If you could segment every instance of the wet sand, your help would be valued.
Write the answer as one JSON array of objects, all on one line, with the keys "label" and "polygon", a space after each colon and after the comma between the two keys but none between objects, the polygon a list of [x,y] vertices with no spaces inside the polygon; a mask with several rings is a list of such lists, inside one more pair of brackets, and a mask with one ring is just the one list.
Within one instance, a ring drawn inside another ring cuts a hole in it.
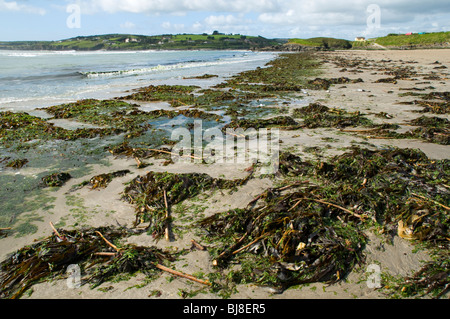
[{"label": "wet sand", "polygon": [[[414,51],[342,51],[319,53],[320,58],[327,61],[322,67],[322,78],[335,78],[339,77],[362,78],[364,82],[333,86],[327,91],[309,90],[298,104],[288,104],[291,110],[317,101],[325,105],[354,112],[359,111],[377,123],[403,123],[421,115],[410,111],[417,110],[416,106],[396,104],[401,100],[411,100],[413,97],[399,97],[400,88],[433,86],[435,91],[448,91],[448,70],[440,70],[441,80],[427,80],[428,84],[416,84],[424,81],[419,78],[415,80],[399,80],[397,84],[383,83],[374,83],[378,78],[387,77],[378,70],[381,66],[410,66],[421,73],[437,72],[432,63],[436,61],[450,68],[450,50],[418,50]],[[86,187],[72,192],[72,187],[83,181],[86,177],[71,180],[58,190],[51,193],[56,199],[53,210],[38,212],[41,221],[36,222],[38,230],[35,234],[18,238],[8,237],[0,240],[0,258],[36,240],[53,234],[48,222],[57,223],[63,221],[65,225],[86,224],[94,227],[120,224],[130,227],[134,219],[134,207],[119,198],[125,183],[144,172],[136,167],[134,159],[115,158],[111,156],[109,165],[93,165],[91,170],[98,174],[119,170],[130,169],[131,173],[113,180],[106,189],[92,190]],[[393,275],[406,275],[420,268],[422,261],[428,258],[426,252],[421,251],[413,253],[414,246],[409,242],[398,237],[394,238],[393,243],[387,243],[376,234],[368,232],[369,243],[366,249],[367,259],[365,267],[356,269],[343,281],[333,286],[317,283],[289,289],[281,294],[275,294],[270,288],[253,285],[242,285],[237,287],[238,292],[230,298],[256,299],[353,298],[385,298],[381,292],[367,285],[366,265],[375,264],[381,266],[381,271]],[[76,289],[68,288],[65,279],[34,285],[32,294],[22,298],[74,298],[91,299],[128,298],[181,299],[180,290],[194,291],[205,287],[180,277],[169,281],[170,275],[162,273],[161,277],[146,284],[145,277],[139,274],[126,281],[114,283],[108,282],[93,290],[86,284]],[[305,159],[317,156],[308,151],[311,147],[318,147],[323,157],[344,153],[352,145],[364,145],[370,147],[382,147],[386,145],[421,149],[430,159],[449,159],[450,147],[416,140],[372,139],[358,134],[331,128],[292,130],[281,132],[281,149],[289,150]],[[253,179],[237,192],[230,195],[227,191],[204,195],[200,202],[187,202],[186,205],[199,205],[199,213],[206,217],[231,208],[243,208],[258,195],[274,184],[271,179]],[[176,173],[195,172],[230,179],[242,178],[248,175],[245,165],[206,165],[178,164],[163,166],[163,160],[151,159],[147,162],[154,164],[143,170],[164,171]],[[177,270],[190,274],[212,272],[212,261],[208,252],[195,250],[180,258],[174,265]],[[191,239],[199,240],[198,235],[187,232],[169,242],[162,240],[156,242],[146,234],[130,237],[129,241],[139,245],[154,245],[161,248],[168,247],[179,250],[191,247]],[[369,67],[344,71],[333,62],[337,56],[346,59],[368,61]],[[214,299],[220,297],[203,289],[194,299]],[[374,113],[385,112],[391,115],[391,119],[379,119]],[[24,175],[34,175],[34,171],[25,167],[17,172]],[[190,221],[178,220],[175,215],[175,224],[188,225]],[[158,105],[143,104],[143,108],[152,109]],[[152,294],[156,291],[160,292],[157,297]],[[190,84],[188,79],[184,84]]]}]

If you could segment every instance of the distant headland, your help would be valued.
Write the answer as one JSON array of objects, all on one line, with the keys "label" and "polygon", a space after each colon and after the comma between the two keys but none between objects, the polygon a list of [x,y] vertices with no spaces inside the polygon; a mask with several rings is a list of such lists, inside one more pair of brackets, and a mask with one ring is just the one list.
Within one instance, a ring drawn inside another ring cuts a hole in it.
[{"label": "distant headland", "polygon": [[304,51],[362,49],[413,49],[436,48],[450,48],[450,31],[429,33],[425,32],[400,34],[392,34],[382,37],[367,39],[363,37],[356,37],[354,41],[327,37],[318,37],[306,39],[290,38],[269,39],[261,36],[252,36],[236,34],[226,34],[215,31],[210,34],[169,34],[149,36],[145,35],[115,34],[84,36],[80,36],[68,39],[53,41],[0,41],[0,50],[42,50],[65,51],[69,50],[84,51],[91,51],[104,50],[108,51],[147,50],[244,50],[267,51]]}]

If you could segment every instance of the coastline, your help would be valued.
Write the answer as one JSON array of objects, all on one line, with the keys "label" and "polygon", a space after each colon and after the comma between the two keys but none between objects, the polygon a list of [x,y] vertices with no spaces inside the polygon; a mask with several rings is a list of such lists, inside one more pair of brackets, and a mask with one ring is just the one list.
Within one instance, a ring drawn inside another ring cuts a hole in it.
[{"label": "coastline", "polygon": [[[396,102],[415,100],[413,96],[398,96],[407,89],[433,87],[420,92],[444,91],[448,85],[448,73],[445,69],[435,70],[434,62],[439,61],[441,65],[450,67],[448,50],[436,50],[431,55],[429,51],[340,51],[315,53],[322,62],[320,78],[361,78],[363,82],[335,84],[326,89],[308,89],[295,97],[291,96],[285,100],[289,104],[283,104],[283,98],[275,100],[275,108],[291,113],[295,110],[316,102],[348,112],[360,112],[377,124],[405,123],[397,130],[402,132],[411,129],[407,122],[419,117],[417,105],[400,105]],[[50,194],[54,198],[53,207],[35,212],[39,217],[34,216],[38,230],[34,235],[17,238],[12,236],[0,239],[3,247],[9,247],[0,253],[1,259],[14,250],[30,243],[34,240],[53,235],[48,222],[65,225],[87,224],[93,227],[112,225],[130,225],[136,211],[133,206],[121,200],[119,195],[123,190],[124,184],[147,171],[182,173],[205,173],[214,178],[236,179],[248,177],[247,165],[238,165],[231,169],[227,165],[179,164],[164,166],[165,159],[145,159],[150,165],[144,170],[137,168],[135,158],[115,158],[111,156],[101,163],[89,165],[88,174],[81,174]],[[290,151],[303,159],[328,159],[344,153],[354,146],[361,146],[378,149],[388,145],[420,149],[431,159],[439,160],[448,159],[450,146],[427,142],[422,139],[386,139],[357,132],[360,127],[346,129],[327,127],[280,130],[281,149]],[[106,282],[97,289],[90,289],[87,284],[75,289],[68,289],[65,279],[33,285],[33,294],[23,297],[32,299],[77,298],[132,298],[177,299],[185,297],[181,292],[192,293],[194,299],[216,299],[221,297],[182,279],[169,277],[165,274],[148,283],[144,275],[139,274],[124,281]],[[285,290],[282,294],[274,294],[274,289],[252,285],[237,285],[237,293],[231,294],[230,298],[246,299],[357,298],[377,299],[386,297],[380,290],[367,287],[365,266],[351,271],[346,280],[330,286],[323,283],[314,283]],[[370,240],[365,250],[369,255],[365,265],[376,262],[390,276],[405,276],[419,269],[423,260],[430,259],[424,250],[413,254],[414,247],[410,242],[395,236],[391,244],[387,243],[379,235],[368,232]],[[208,217],[227,209],[242,208],[267,189],[276,186],[276,181],[266,178],[252,179],[237,192],[230,194],[226,192],[207,193],[194,200],[183,203],[186,207],[197,208],[197,214]],[[140,246],[153,245],[162,249],[181,250],[190,248],[192,238],[201,242],[201,237],[188,230],[176,235],[176,240],[168,242],[161,240],[156,242],[146,234],[130,237],[128,241]],[[188,274],[208,273],[214,271],[209,252],[193,250],[172,265]],[[71,193],[72,188],[91,176],[115,171],[128,168],[132,173],[112,180],[106,189],[94,190],[83,188]],[[400,79],[394,83],[373,83],[378,79],[388,77],[382,73],[388,69],[402,68],[409,65],[423,77],[432,73],[437,76],[435,80],[422,80]],[[19,173],[25,176],[36,176],[36,170],[25,167]],[[175,219],[174,223],[189,228],[189,221]],[[389,113],[389,118],[381,118],[375,115]],[[436,116],[449,119],[447,113]],[[343,62],[352,65],[344,70]],[[187,105],[176,110],[189,109]],[[315,75],[307,78],[314,81]],[[419,82],[430,82],[425,84],[415,84]]]}]

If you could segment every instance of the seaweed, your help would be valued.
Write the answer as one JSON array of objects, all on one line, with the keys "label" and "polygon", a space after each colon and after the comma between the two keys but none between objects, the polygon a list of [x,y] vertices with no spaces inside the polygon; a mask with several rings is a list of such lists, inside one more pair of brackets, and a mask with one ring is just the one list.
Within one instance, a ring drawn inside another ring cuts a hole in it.
[{"label": "seaweed", "polygon": [[72,178],[71,174],[64,172],[60,172],[62,173],[55,173],[42,177],[42,186],[45,187],[60,187],[64,185],[68,180]]},{"label": "seaweed", "polygon": [[[313,194],[314,188],[287,194],[282,194],[278,189],[271,189],[258,198],[264,198],[265,203],[256,208],[240,210],[231,210],[202,220],[199,224],[207,233],[207,237],[223,243],[213,253],[214,260],[212,264],[218,267],[226,268],[234,258],[244,265],[251,264],[251,269],[245,267],[240,271],[231,271],[233,281],[237,283],[253,282],[262,285],[267,285],[278,288],[280,292],[293,285],[322,281],[331,284],[343,279],[354,266],[364,260],[362,252],[365,244],[365,238],[362,232],[348,223],[344,226],[336,217],[336,214],[327,214],[327,207],[329,203],[320,201]],[[242,253],[248,249],[248,254]]]},{"label": "seaweed", "polygon": [[106,188],[111,181],[115,178],[124,176],[132,172],[129,171],[131,170],[120,170],[114,172],[97,175],[92,177],[87,184],[89,185],[91,189]]},{"label": "seaweed", "polygon": [[73,140],[81,138],[92,138],[98,136],[110,135],[119,133],[121,131],[114,128],[97,129],[86,129],[66,130],[38,117],[32,116],[26,113],[15,113],[7,111],[9,112],[0,112],[0,142],[7,147],[9,147],[15,143],[23,143],[38,139],[41,140]]},{"label": "seaweed", "polygon": [[11,161],[6,164],[6,167],[15,169],[19,169],[26,165],[29,162],[28,159],[16,159]]},{"label": "seaweed", "polygon": [[[406,239],[424,243],[431,247],[439,246],[444,254],[448,250],[449,227],[448,212],[450,208],[446,205],[450,200],[450,192],[447,187],[450,171],[449,160],[436,161],[428,159],[424,153],[418,150],[393,148],[381,150],[371,150],[355,148],[351,151],[317,163],[303,162],[298,156],[282,153],[280,162],[281,174],[291,179],[289,185],[268,190],[257,197],[244,209],[229,210],[204,219],[198,223],[206,232],[205,239],[215,244],[211,250],[215,266],[228,269],[231,273],[230,277],[237,283],[254,283],[276,287],[280,291],[297,284],[322,281],[330,284],[340,281],[356,266],[364,262],[364,247],[367,240],[362,230],[373,226],[381,228],[386,235],[398,235]],[[446,288],[446,280],[437,280],[435,288]],[[243,266],[239,271],[232,268],[237,261]],[[433,277],[429,277],[430,282],[434,282]]]},{"label": "seaweed", "polygon": [[194,95],[192,94],[195,90],[201,88],[197,86],[166,85],[157,85],[159,86],[150,85],[150,86],[137,89],[135,93],[119,98],[122,99],[128,100],[147,101],[166,101],[170,102],[171,106],[176,107],[190,104],[192,105],[194,101]]},{"label": "seaweed", "polygon": [[423,107],[423,109],[417,112],[423,113],[428,112],[436,114],[449,114],[450,96],[450,92],[440,92],[434,91],[436,92],[424,93],[420,93],[410,92],[399,94],[399,96],[414,96],[419,97],[422,99],[406,102],[398,102],[404,104],[410,104],[417,105]]},{"label": "seaweed", "polygon": [[354,131],[353,132],[361,133],[365,134],[366,138],[384,138],[407,139],[420,139],[432,143],[444,145],[449,145],[450,143],[449,121],[445,118],[421,116],[422,117],[409,121],[410,122],[406,125],[419,126],[419,127],[400,134],[394,130],[398,128],[398,125],[391,124],[387,125],[374,125],[375,128],[370,130]]},{"label": "seaweed", "polygon": [[264,96],[279,96],[286,93],[299,92],[303,89],[308,88],[308,84],[307,77],[317,74],[316,68],[320,63],[311,54],[302,52],[303,53],[284,54],[280,54],[279,57],[266,64],[266,66],[243,72],[220,84],[215,86],[217,88],[231,87],[243,91],[255,92],[260,98]]},{"label": "seaweed", "polygon": [[267,119],[257,119],[253,120],[247,119],[240,119],[231,121],[230,123],[222,127],[222,131],[225,132],[229,128],[234,129],[241,128],[245,130],[251,128],[255,129],[266,128],[278,128],[288,130],[292,130],[300,128],[300,126],[292,117],[288,116],[280,116]]},{"label": "seaweed", "polygon": [[69,231],[60,229],[54,229],[54,234],[46,239],[25,247],[13,253],[0,264],[0,298],[20,298],[23,293],[34,284],[63,276],[69,265],[78,264],[86,273],[85,283],[90,283],[93,288],[121,273],[133,273],[139,271],[150,273],[162,268],[162,262],[175,260],[176,255],[170,253],[154,247],[142,247],[129,244],[118,247],[110,242],[116,242],[136,234],[136,230],[131,231],[125,228],[102,227]]},{"label": "seaweed", "polygon": [[449,259],[450,261],[449,251],[447,250],[440,254],[436,254],[431,262],[427,262],[422,268],[411,276],[406,277],[402,284],[397,285],[395,288],[400,294],[407,297],[414,296],[423,297],[429,295],[436,299],[443,297],[450,289],[450,270]]},{"label": "seaweed", "polygon": [[136,213],[135,226],[145,222],[149,222],[148,229],[155,239],[159,239],[163,235],[171,220],[167,213],[171,206],[193,197],[207,190],[220,189],[233,189],[239,186],[245,185],[252,175],[242,179],[235,180],[215,179],[206,174],[176,174],[166,173],[150,172],[145,175],[134,178],[125,189],[122,195],[122,198],[135,206]]},{"label": "seaweed", "polygon": [[398,82],[396,78],[382,78],[377,80],[373,83],[386,83],[397,84]]},{"label": "seaweed", "polygon": [[116,156],[122,156],[131,157],[135,159],[137,163],[138,168],[143,168],[149,165],[141,160],[143,159],[153,158],[158,159],[164,159],[168,162],[172,162],[172,156],[173,154],[170,149],[163,147],[158,149],[154,149],[139,147],[133,147],[126,141],[118,145],[109,147],[108,150],[110,153]]},{"label": "seaweed", "polygon": [[331,85],[339,84],[356,83],[360,83],[364,81],[360,78],[354,79],[350,79],[346,77],[341,77],[339,78],[333,78],[327,79],[321,78],[317,78],[308,81],[308,88],[316,90],[327,90],[329,89]]},{"label": "seaweed", "polygon": [[210,74],[203,74],[205,75],[197,76],[187,77],[183,77],[183,79],[207,79],[214,78],[218,77],[218,75]]},{"label": "seaweed", "polygon": [[294,110],[292,116],[295,118],[302,118],[303,120],[302,126],[309,128],[328,127],[343,128],[351,126],[358,126],[371,127],[374,125],[371,120],[363,116],[358,112],[351,113],[344,110],[336,109],[332,109],[319,103],[312,103],[307,106]]}]

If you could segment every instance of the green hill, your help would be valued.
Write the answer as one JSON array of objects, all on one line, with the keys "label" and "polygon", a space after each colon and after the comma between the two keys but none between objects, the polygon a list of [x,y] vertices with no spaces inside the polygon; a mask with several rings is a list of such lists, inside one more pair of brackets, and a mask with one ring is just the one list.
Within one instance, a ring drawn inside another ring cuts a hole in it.
[{"label": "green hill", "polygon": [[177,50],[204,49],[225,50],[240,49],[256,49],[278,44],[276,40],[270,40],[259,36],[231,35],[221,34],[216,31],[212,34],[187,34],[146,36],[142,35],[112,34],[106,35],[84,36],[58,41],[29,41],[7,42],[0,42],[0,49],[29,50],[78,50],[82,51],[97,50]]},{"label": "green hill", "polygon": [[352,43],[350,41],[342,39],[331,38],[323,37],[314,37],[316,38],[304,39],[291,39],[290,38],[289,43],[298,44],[305,46],[322,48],[323,49],[348,49],[352,47]]},{"label": "green hill", "polygon": [[409,35],[403,34],[390,34],[386,36],[368,40],[363,42],[359,42],[357,41],[353,42],[353,48],[367,48],[373,45],[374,43],[388,48],[407,48],[448,47],[450,46],[450,32],[437,32],[433,33],[414,33]]}]

